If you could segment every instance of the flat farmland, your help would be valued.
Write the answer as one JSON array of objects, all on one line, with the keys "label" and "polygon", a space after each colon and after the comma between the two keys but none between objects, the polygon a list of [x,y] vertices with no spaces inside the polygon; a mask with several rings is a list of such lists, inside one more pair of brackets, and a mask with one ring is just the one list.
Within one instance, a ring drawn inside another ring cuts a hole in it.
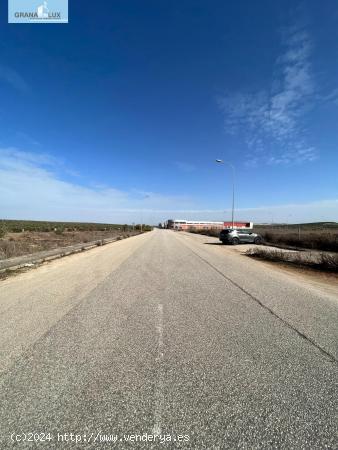
[{"label": "flat farmland", "polygon": [[[112,224],[74,223],[23,221],[10,221],[4,220],[0,222],[0,259],[5,259],[68,246],[83,243],[111,238],[124,238],[135,235],[140,233],[140,225],[133,226]],[[150,228],[143,227],[144,230]]]},{"label": "flat farmland", "polygon": [[254,226],[254,232],[261,234],[267,243],[298,247],[302,248],[334,252],[338,251],[338,223],[310,223],[308,224],[276,225],[258,225]]},{"label": "flat farmland", "polygon": [[[254,225],[253,232],[261,234],[266,244],[277,245],[285,248],[292,247],[304,249],[334,252],[338,252],[338,223],[334,222],[320,223],[289,224],[268,224]],[[194,230],[192,229],[188,232],[217,237],[219,236],[219,230],[212,229],[206,230]]]}]

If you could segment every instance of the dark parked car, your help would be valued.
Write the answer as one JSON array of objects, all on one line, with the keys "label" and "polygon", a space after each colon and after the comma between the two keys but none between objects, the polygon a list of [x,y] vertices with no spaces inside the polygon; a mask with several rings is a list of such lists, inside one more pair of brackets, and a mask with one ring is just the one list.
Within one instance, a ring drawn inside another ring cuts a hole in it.
[{"label": "dark parked car", "polygon": [[250,243],[261,244],[263,240],[259,234],[255,233],[250,230],[242,229],[237,230],[233,229],[225,229],[220,232],[219,239],[224,244],[228,243],[231,244],[236,245],[240,243]]}]

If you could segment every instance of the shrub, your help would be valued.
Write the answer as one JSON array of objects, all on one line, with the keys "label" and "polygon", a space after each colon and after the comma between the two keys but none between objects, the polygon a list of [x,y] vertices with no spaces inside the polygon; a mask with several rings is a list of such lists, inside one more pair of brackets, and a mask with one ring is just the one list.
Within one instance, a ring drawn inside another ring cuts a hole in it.
[{"label": "shrub", "polygon": [[338,254],[328,253],[295,252],[288,252],[280,250],[272,250],[261,248],[255,248],[247,251],[246,255],[269,261],[278,262],[282,262],[302,267],[307,267],[319,270],[334,272],[338,272]]},{"label": "shrub", "polygon": [[220,233],[220,230],[216,229],[202,229],[198,230],[193,228],[186,230],[191,233],[204,235],[214,237],[218,237]]},{"label": "shrub", "polygon": [[3,223],[1,223],[0,226],[0,238],[4,238],[7,232],[7,229],[5,224]]},{"label": "shrub", "polygon": [[7,240],[4,240],[0,242],[0,251],[1,257],[2,259],[9,258],[16,256],[17,256],[16,251],[16,247],[14,242],[11,242]]},{"label": "shrub", "polygon": [[268,243],[298,247],[316,250],[331,251],[338,252],[338,234],[327,232],[316,232],[304,231],[299,233],[291,231],[278,232],[270,231],[262,231],[256,230],[263,236],[264,240]]},{"label": "shrub", "polygon": [[329,270],[331,271],[338,272],[338,254],[321,253],[319,261],[319,266],[325,270]]}]

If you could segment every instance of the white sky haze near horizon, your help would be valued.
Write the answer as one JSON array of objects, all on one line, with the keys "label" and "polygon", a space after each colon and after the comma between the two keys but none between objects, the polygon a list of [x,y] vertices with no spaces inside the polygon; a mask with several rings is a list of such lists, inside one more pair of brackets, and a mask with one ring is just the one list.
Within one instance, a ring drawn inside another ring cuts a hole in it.
[{"label": "white sky haze near horizon", "polygon": [[[136,223],[141,222],[142,213],[146,223],[156,224],[170,218],[184,218],[192,220],[230,220],[231,214],[231,209],[215,209],[199,208],[200,204],[199,199],[192,196],[165,196],[159,193],[135,191],[123,191],[104,186],[96,186],[86,187],[74,182],[64,181],[57,175],[58,171],[66,171],[65,167],[54,158],[45,154],[36,154],[27,153],[13,149],[1,149],[0,154],[0,200],[1,218],[13,219],[98,222],[111,223]],[[291,223],[321,221],[338,221],[338,199],[326,199],[321,201],[302,204],[261,205],[253,208],[247,205],[236,210],[236,220],[242,220],[258,222],[286,222]]]}]

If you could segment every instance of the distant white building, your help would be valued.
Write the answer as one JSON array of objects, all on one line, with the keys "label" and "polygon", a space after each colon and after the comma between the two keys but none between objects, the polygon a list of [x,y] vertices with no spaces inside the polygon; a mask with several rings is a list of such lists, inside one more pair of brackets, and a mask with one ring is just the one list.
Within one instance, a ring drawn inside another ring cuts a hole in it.
[{"label": "distant white building", "polygon": [[184,220],[170,219],[166,221],[166,228],[178,230],[187,230],[191,229],[200,230],[205,230],[218,229],[220,230],[228,228],[243,229],[253,229],[253,222],[240,222],[236,221],[232,223],[233,222],[209,221],[194,221]]}]

